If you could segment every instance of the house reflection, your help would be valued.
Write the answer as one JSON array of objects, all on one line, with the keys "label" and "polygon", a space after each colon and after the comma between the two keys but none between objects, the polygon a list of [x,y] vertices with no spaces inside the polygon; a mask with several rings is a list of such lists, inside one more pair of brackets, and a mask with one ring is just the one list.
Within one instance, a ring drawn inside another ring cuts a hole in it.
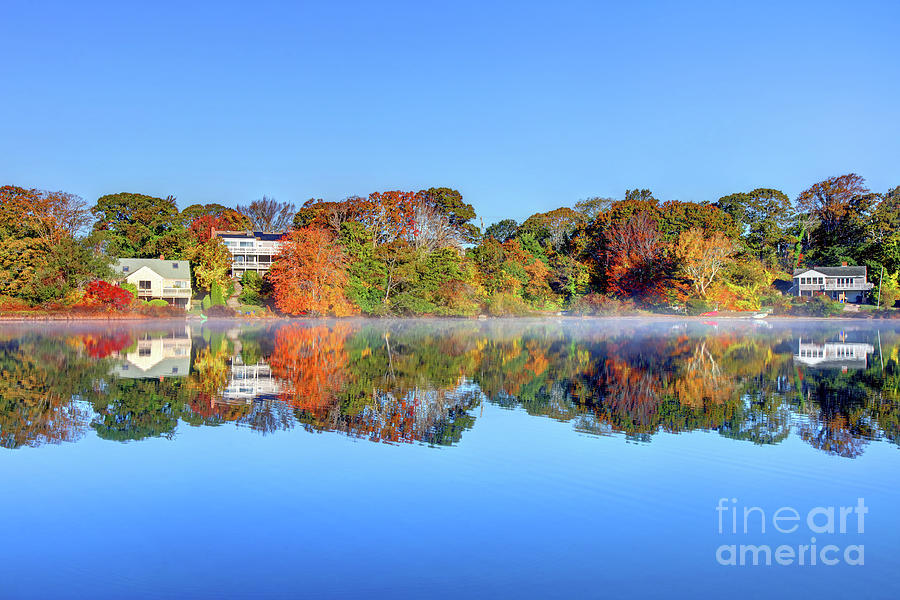
[{"label": "house reflection", "polygon": [[249,403],[258,397],[277,395],[281,389],[277,381],[273,376],[270,366],[266,362],[260,361],[254,364],[244,364],[241,357],[237,355],[232,358],[227,387],[222,392],[220,397],[222,401],[231,403],[244,402]]},{"label": "house reflection", "polygon": [[874,352],[874,346],[868,343],[860,342],[848,342],[843,339],[822,343],[804,342],[801,337],[798,341],[797,353],[793,357],[794,363],[799,363],[811,368],[824,369],[840,369],[844,371],[851,369],[865,369],[868,365],[867,357]]},{"label": "house reflection", "polygon": [[185,326],[162,331],[143,332],[131,347],[115,354],[121,360],[112,368],[112,373],[121,378],[140,379],[144,378],[183,377],[190,373],[192,341],[189,328]]}]

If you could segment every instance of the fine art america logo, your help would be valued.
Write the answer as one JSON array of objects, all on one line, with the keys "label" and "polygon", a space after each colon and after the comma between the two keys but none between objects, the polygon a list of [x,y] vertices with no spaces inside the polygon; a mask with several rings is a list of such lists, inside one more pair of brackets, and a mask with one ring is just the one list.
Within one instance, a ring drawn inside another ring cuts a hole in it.
[{"label": "fine art america logo", "polygon": [[733,566],[768,566],[773,564],[787,566],[832,566],[842,563],[855,566],[864,565],[864,545],[845,543],[851,540],[846,537],[864,533],[865,515],[869,512],[863,498],[857,498],[855,506],[817,506],[804,511],[786,505],[769,512],[758,506],[739,506],[737,498],[720,498],[716,507],[719,535],[730,536],[743,536],[740,540],[755,541],[751,537],[764,536],[768,538],[781,536],[780,543],[802,537],[802,543],[783,543],[769,544],[747,543],[728,543],[720,545],[716,550],[716,560],[720,565]]}]

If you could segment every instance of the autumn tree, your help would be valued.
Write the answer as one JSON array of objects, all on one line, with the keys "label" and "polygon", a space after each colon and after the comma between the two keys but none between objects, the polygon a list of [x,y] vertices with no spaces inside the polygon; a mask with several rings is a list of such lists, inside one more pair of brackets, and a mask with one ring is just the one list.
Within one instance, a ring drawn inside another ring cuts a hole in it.
[{"label": "autumn tree", "polygon": [[861,176],[852,173],[830,178],[815,184],[801,193],[797,200],[798,208],[812,218],[811,244],[810,255],[813,261],[822,264],[835,264],[845,260],[855,260],[858,250],[865,243],[867,228],[867,220],[878,199],[877,194],[872,193]]},{"label": "autumn tree", "polygon": [[326,228],[331,230],[334,235],[341,235],[341,228],[344,223],[356,222],[365,228],[368,224],[373,207],[367,198],[356,196],[350,196],[341,201],[333,202],[320,199],[311,199],[304,203],[293,219],[293,225],[295,229],[310,227]]},{"label": "autumn tree", "polygon": [[615,199],[606,197],[597,196],[584,199],[576,202],[574,209],[582,216],[583,221],[592,221],[610,208]]},{"label": "autumn tree", "polygon": [[195,288],[210,292],[216,283],[222,289],[228,287],[232,256],[220,237],[212,237],[204,241],[189,245],[185,251],[185,256],[191,263],[191,271]]},{"label": "autumn tree", "polygon": [[392,243],[400,239],[405,239],[413,234],[415,218],[415,208],[417,204],[417,196],[415,192],[395,191],[387,191],[385,192],[374,192],[368,196],[369,213],[364,215],[364,222],[372,233],[372,240],[375,245]]},{"label": "autumn tree", "polygon": [[108,260],[98,252],[94,239],[79,236],[90,218],[83,201],[77,196],[63,192],[48,192],[11,186],[0,187],[0,293],[21,298],[33,304],[59,299],[92,279],[110,274]]},{"label": "autumn tree", "polygon": [[605,261],[608,290],[612,295],[653,303],[665,301],[680,294],[680,286],[674,276],[675,269],[655,220],[645,212],[639,212],[630,217],[626,221],[612,224],[605,231],[605,244],[606,252]]},{"label": "autumn tree", "polygon": [[280,254],[272,266],[268,276],[272,283],[276,306],[288,314],[304,314],[345,316],[357,312],[347,299],[344,290],[348,283],[347,258],[336,239],[329,231],[319,228],[308,228],[293,231],[285,237]]},{"label": "autumn tree", "polygon": [[273,198],[266,196],[262,197],[245,206],[241,205],[237,207],[237,211],[247,217],[255,231],[270,232],[285,232],[291,227],[296,211],[292,203],[279,202]]},{"label": "autumn tree", "polygon": [[219,230],[247,230],[252,229],[253,225],[249,218],[236,210],[219,204],[212,203],[204,205],[200,204],[191,205],[180,212],[183,222],[193,227],[195,223],[202,223]]},{"label": "autumn tree", "polygon": [[699,228],[692,228],[680,234],[674,250],[684,272],[692,282],[693,287],[700,297],[706,298],[708,290],[719,274],[734,251],[734,242],[719,231],[706,237]]}]

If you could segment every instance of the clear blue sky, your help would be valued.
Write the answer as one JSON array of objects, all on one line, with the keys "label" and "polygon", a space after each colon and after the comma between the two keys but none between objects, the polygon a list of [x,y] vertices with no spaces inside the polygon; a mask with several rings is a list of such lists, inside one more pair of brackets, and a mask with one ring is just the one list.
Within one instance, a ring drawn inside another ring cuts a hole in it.
[{"label": "clear blue sky", "polygon": [[93,203],[99,195],[123,191],[177,196],[182,207],[195,202],[241,203],[265,194],[299,203],[313,196],[331,200],[378,190],[449,186],[459,189],[489,223],[507,215],[519,219],[593,195],[621,197],[626,188],[648,187],[661,199],[714,200],[724,194],[761,186],[781,188],[792,196],[824,177],[856,171],[878,192],[900,184],[900,2],[746,2],[740,7],[728,2],[403,2],[215,3],[47,2],[3,0],[0,11],[0,183],[70,191]]}]

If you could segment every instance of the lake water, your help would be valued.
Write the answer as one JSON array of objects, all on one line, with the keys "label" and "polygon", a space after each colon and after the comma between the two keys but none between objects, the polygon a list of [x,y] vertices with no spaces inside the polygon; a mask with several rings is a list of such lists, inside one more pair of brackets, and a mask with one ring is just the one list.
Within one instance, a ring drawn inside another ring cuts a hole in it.
[{"label": "lake water", "polygon": [[898,597],[900,526],[900,323],[586,320],[504,321],[290,321],[270,323],[6,324],[0,328],[0,598],[18,598],[575,597]]}]

